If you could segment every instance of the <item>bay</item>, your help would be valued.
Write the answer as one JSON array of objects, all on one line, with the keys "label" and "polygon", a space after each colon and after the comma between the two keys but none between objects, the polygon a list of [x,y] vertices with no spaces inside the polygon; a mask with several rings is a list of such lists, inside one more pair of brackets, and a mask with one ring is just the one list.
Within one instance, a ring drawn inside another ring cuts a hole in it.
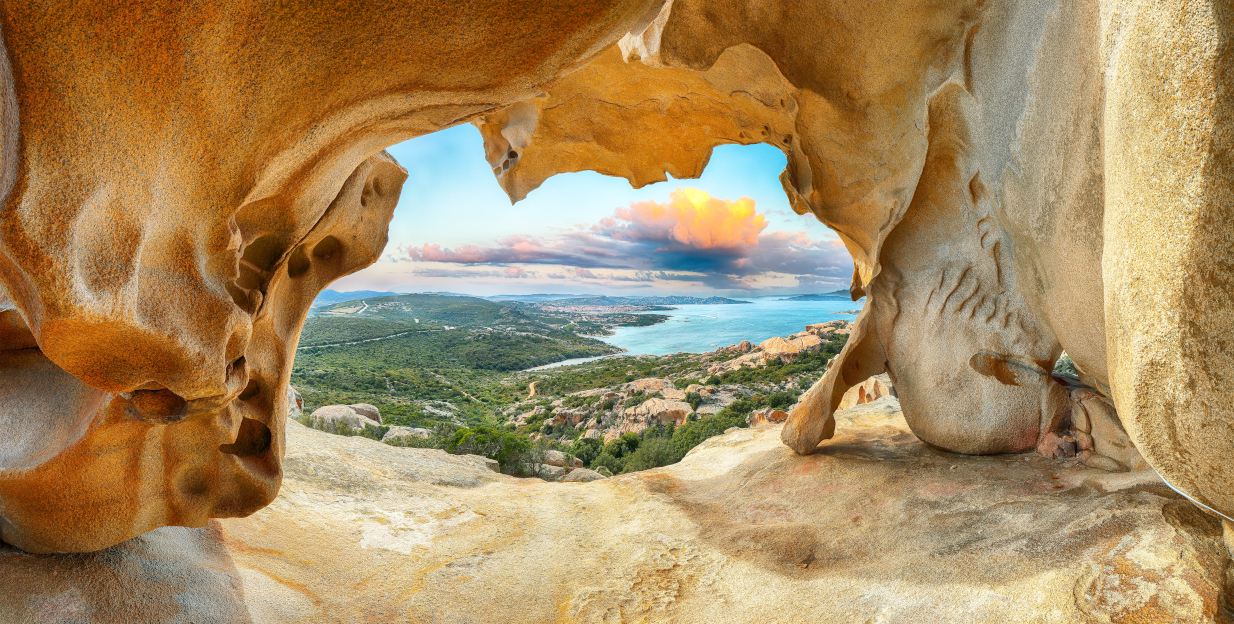
[{"label": "bay", "polygon": [[662,355],[680,352],[698,353],[710,351],[746,340],[756,344],[775,336],[785,337],[804,330],[806,325],[841,319],[852,321],[857,315],[839,313],[859,310],[865,299],[855,302],[841,299],[813,301],[786,301],[782,296],[745,298],[750,304],[682,305],[671,311],[653,313],[670,316],[666,322],[646,327],[618,327],[614,335],[598,338],[626,350],[629,355]]}]

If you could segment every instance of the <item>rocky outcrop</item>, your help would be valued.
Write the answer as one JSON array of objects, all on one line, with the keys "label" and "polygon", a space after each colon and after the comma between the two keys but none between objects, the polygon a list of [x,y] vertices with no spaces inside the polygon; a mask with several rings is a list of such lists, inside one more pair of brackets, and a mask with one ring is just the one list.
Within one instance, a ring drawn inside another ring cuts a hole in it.
[{"label": "rocky outcrop", "polygon": [[749,427],[758,427],[770,424],[782,423],[787,419],[788,414],[781,410],[769,407],[754,410],[746,417],[746,422]]},{"label": "rocky outcrop", "polygon": [[310,3],[283,11],[210,0],[133,13],[120,7],[51,0],[34,5],[6,4],[0,64],[0,369],[0,434],[11,442],[0,456],[0,539],[34,551],[95,551],[167,523],[201,526],[211,517],[248,514],[273,500],[279,488],[287,385],[300,329],[314,296],[327,284],[374,262],[385,246],[388,224],[406,173],[381,149],[537,95],[548,84],[648,20],[655,0],[587,1],[552,7],[526,1],[466,9],[446,0],[346,9]]},{"label": "rocky outcrop", "polygon": [[567,460],[566,455],[559,450],[545,450],[543,463],[552,466],[566,468],[583,468],[583,462],[575,456]]},{"label": "rocky outcrop", "polygon": [[577,467],[559,479],[560,482],[572,482],[583,483],[600,480],[606,478],[603,474],[585,468]]},{"label": "rocky outcrop", "polygon": [[[374,419],[367,416],[376,412],[376,408],[362,412],[351,405],[332,405],[319,408],[309,416],[310,426],[316,429],[333,433],[352,433],[357,434],[363,432],[366,425],[371,426],[380,424],[380,415]],[[362,408],[371,406],[359,404]]]},{"label": "rocky outcrop", "polygon": [[[294,395],[286,390],[299,329],[316,294],[332,281],[375,262],[385,243],[385,232],[406,172],[386,154],[380,152],[366,160],[326,195],[293,193],[282,200],[235,213],[230,204],[200,199],[215,208],[201,215],[197,199],[177,210],[178,194],[159,197],[160,210],[145,210],[138,195],[125,200],[124,185],[146,178],[134,169],[124,176],[131,180],[102,194],[74,184],[71,188],[96,198],[99,212],[72,221],[76,240],[95,240],[90,249],[64,248],[61,241],[25,248],[35,254],[18,261],[38,263],[33,282],[10,270],[0,271],[0,309],[23,310],[26,334],[37,338],[41,349],[0,350],[0,429],[10,441],[0,459],[0,540],[33,552],[92,552],[168,523],[202,527],[210,517],[247,515],[278,495],[284,439],[281,430]],[[86,296],[57,283],[31,311],[41,284],[64,269],[77,276],[90,265],[111,274]],[[10,218],[38,220],[40,184],[33,184],[19,203],[34,213]],[[171,187],[176,193],[214,183],[183,170]],[[0,236],[0,256],[12,261],[10,230]],[[141,163],[139,151],[124,149],[138,161],[114,161],[112,173]],[[131,109],[112,109],[106,126],[114,129]],[[185,230],[202,235],[174,243],[162,237]],[[121,256],[97,256],[92,249],[128,250]],[[103,205],[113,200],[131,208],[115,214]],[[62,333],[70,326],[75,345],[66,352]],[[107,145],[92,140],[89,154],[101,154]],[[31,146],[41,131],[32,130],[22,141]],[[271,219],[280,224],[270,232],[260,219]],[[67,159],[73,146],[56,143]],[[57,259],[49,264],[35,258],[46,253]],[[91,174],[86,178],[105,185],[115,185]],[[66,206],[84,205],[60,195]],[[302,213],[306,201],[319,208]]]},{"label": "rocky outcrop", "polygon": [[786,362],[792,362],[799,354],[820,350],[823,341],[814,334],[806,333],[802,335],[796,335],[788,338],[774,337],[760,343],[759,347],[767,359],[778,358]]},{"label": "rocky outcrop", "polygon": [[626,383],[623,389],[630,393],[641,392],[648,394],[653,394],[661,391],[667,388],[674,388],[673,383],[669,379],[651,378],[645,378]]},{"label": "rocky outcrop", "polygon": [[432,430],[424,428],[416,428],[401,426],[390,426],[381,441],[388,444],[407,444],[417,440],[425,440],[432,437]]},{"label": "rocky outcrop", "polygon": [[704,442],[677,465],[585,483],[555,483],[509,477],[439,451],[390,447],[364,438],[331,436],[289,422],[284,487],[276,501],[248,518],[217,520],[200,529],[164,528],[100,554],[80,556],[33,556],[0,548],[0,621],[38,621],[50,612],[102,624],[155,621],[230,622],[482,622],[520,623],[621,621],[746,623],[774,618],[787,622],[1151,622],[1189,624],[1219,621],[1227,556],[1220,524],[1164,485],[1152,472],[1113,474],[1033,454],[979,457],[937,451],[913,436],[892,398],[837,413],[837,436],[816,454],[799,457],[779,443],[779,426],[739,430]]},{"label": "rocky outcrop", "polygon": [[637,407],[627,408],[624,414],[627,419],[635,418],[649,424],[673,424],[678,426],[684,422],[688,415],[694,411],[689,404],[684,402],[653,398],[646,401]]},{"label": "rocky outcrop", "polygon": [[378,408],[370,404],[359,403],[361,404],[352,404],[347,406],[360,416],[376,424],[382,424],[382,418]]},{"label": "rocky outcrop", "polygon": [[848,389],[842,398],[836,410],[844,410],[854,406],[874,401],[879,398],[893,395],[890,379],[886,374],[881,374],[869,378],[859,384]]}]

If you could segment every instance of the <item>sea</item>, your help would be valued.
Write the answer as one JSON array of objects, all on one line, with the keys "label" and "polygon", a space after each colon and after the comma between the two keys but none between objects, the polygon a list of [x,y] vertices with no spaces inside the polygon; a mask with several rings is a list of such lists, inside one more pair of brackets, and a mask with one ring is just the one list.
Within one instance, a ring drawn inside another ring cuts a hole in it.
[{"label": "sea", "polygon": [[[623,355],[663,355],[681,352],[698,353],[710,351],[746,340],[756,344],[775,336],[787,336],[804,330],[806,325],[840,319],[852,321],[857,315],[844,313],[859,311],[865,299],[856,302],[840,299],[808,301],[791,301],[779,296],[740,299],[751,303],[735,304],[681,305],[672,311],[648,312],[670,316],[667,321],[652,326],[616,328],[614,335],[598,338],[626,350]],[[581,363],[601,358],[579,358],[551,364],[538,369]]]}]

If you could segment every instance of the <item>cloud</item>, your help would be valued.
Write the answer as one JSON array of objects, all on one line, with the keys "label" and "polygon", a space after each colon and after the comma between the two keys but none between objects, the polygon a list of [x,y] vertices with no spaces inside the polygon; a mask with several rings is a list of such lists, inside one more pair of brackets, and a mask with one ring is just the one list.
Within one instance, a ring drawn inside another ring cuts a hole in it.
[{"label": "cloud", "polygon": [[515,279],[534,278],[538,276],[536,272],[528,271],[521,267],[504,267],[492,269],[476,269],[468,267],[451,268],[427,267],[414,269],[409,273],[421,277],[454,278],[466,278],[493,277]]},{"label": "cloud", "polygon": [[521,235],[509,236],[488,247],[466,245],[450,249],[434,244],[399,248],[395,260],[500,268],[496,276],[512,278],[535,277],[535,273],[513,265],[555,265],[563,268],[543,275],[550,279],[576,279],[642,282],[665,280],[698,282],[714,288],[748,290],[756,287],[758,276],[777,275],[796,276],[799,284],[844,285],[852,274],[852,260],[839,240],[813,240],[804,232],[765,231],[770,224],[751,198],[730,200],[713,197],[699,189],[681,188],[671,193],[668,202],[635,202],[592,224],[575,224],[544,237]]},{"label": "cloud", "polygon": [[732,250],[737,253],[756,246],[758,234],[768,226],[765,217],[756,211],[754,201],[748,197],[733,201],[712,197],[704,191],[686,187],[671,192],[669,203],[636,202],[625,208],[616,208],[615,219],[603,220],[596,230],[615,239],[662,244],[661,250]]}]

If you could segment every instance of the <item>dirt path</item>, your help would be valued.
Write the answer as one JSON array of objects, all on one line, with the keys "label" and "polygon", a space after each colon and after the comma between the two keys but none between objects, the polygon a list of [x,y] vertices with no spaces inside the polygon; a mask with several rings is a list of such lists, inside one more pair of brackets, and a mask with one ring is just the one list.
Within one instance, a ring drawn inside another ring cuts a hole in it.
[{"label": "dirt path", "polygon": [[529,383],[529,398],[534,397],[536,392],[535,387],[539,380]]}]

